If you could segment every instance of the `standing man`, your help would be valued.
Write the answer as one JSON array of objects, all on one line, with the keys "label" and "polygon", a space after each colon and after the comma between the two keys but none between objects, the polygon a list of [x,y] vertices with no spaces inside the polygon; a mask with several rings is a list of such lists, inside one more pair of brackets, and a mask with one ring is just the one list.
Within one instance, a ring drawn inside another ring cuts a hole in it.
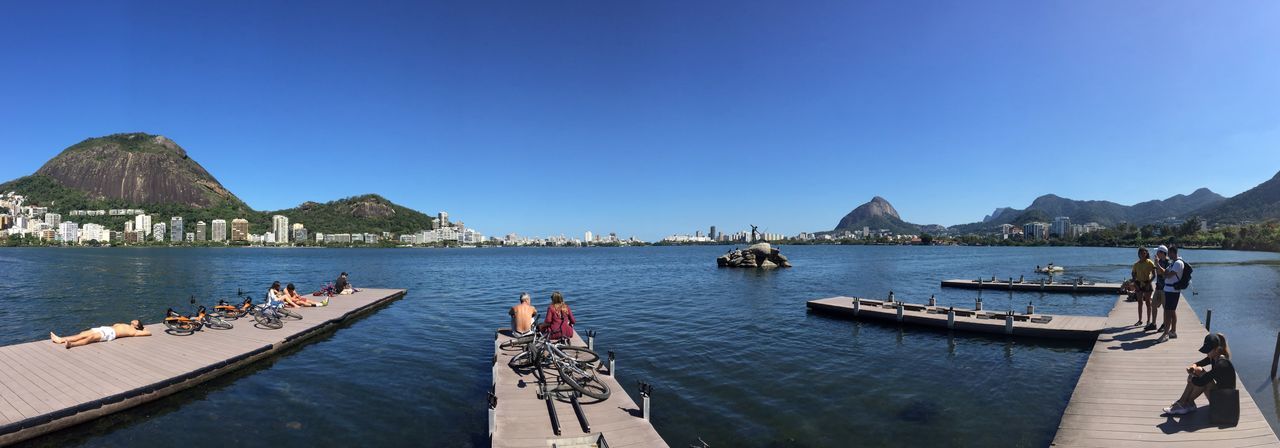
[{"label": "standing man", "polygon": [[1180,280],[1185,268],[1185,264],[1178,255],[1178,250],[1177,246],[1169,245],[1168,250],[1168,255],[1170,262],[1167,268],[1162,270],[1164,281],[1164,305],[1166,329],[1157,342],[1164,342],[1168,340],[1177,338],[1176,329],[1177,320],[1176,309],[1181,296],[1180,290],[1174,286]]},{"label": "standing man", "polygon": [[1153,297],[1150,306],[1153,317],[1151,323],[1144,327],[1144,331],[1151,331],[1164,332],[1167,328],[1167,320],[1163,321],[1158,329],[1154,323],[1155,318],[1165,302],[1164,285],[1165,287],[1164,271],[1170,264],[1168,257],[1166,245],[1159,245],[1156,250],[1156,258],[1155,265],[1156,269],[1154,274],[1156,282],[1153,292]]},{"label": "standing man", "polygon": [[509,311],[511,318],[511,325],[513,336],[520,337],[532,334],[533,326],[537,313],[536,308],[531,305],[531,296],[526,292],[521,294],[518,305],[512,307]]},{"label": "standing man", "polygon": [[[1138,250],[1138,261],[1132,266],[1131,277],[1134,283],[1138,304],[1138,320],[1134,326],[1139,326],[1143,324],[1143,318],[1147,317],[1147,327],[1153,327],[1157,312],[1151,302],[1153,292],[1152,287],[1152,282],[1155,276],[1155,265],[1150,258],[1149,251],[1143,246]],[[1145,304],[1148,313],[1144,317],[1143,308]]]}]

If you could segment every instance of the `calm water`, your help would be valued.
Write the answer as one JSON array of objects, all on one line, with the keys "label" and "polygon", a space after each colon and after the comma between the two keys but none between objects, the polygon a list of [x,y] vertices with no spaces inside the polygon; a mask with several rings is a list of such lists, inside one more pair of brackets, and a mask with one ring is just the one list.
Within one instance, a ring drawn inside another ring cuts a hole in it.
[{"label": "calm water", "polygon": [[[0,345],[41,339],[50,330],[67,332],[139,316],[158,321],[166,307],[185,305],[188,296],[227,298],[238,288],[260,290],[273,280],[291,281],[310,291],[345,269],[357,286],[410,289],[407,298],[276,359],[178,395],[31,443],[52,446],[265,445],[484,446],[492,330],[507,324],[505,310],[526,289],[543,310],[552,290],[564,291],[580,320],[579,330],[598,329],[597,346],[618,352],[619,378],[635,398],[635,380],[655,383],[654,425],[672,446],[683,447],[700,437],[715,447],[893,445],[993,446],[1043,446],[1049,444],[1091,345],[1019,341],[839,320],[806,313],[804,301],[841,294],[881,297],[892,289],[900,299],[922,302],[935,293],[941,303],[970,307],[977,292],[938,288],[940,279],[1027,275],[1035,265],[1053,262],[1092,279],[1116,281],[1126,276],[1133,250],[1086,248],[802,247],[784,247],[796,268],[774,271],[717,269],[712,261],[725,247],[419,250],[296,249],[0,249],[0,268],[6,287],[0,290]],[[1195,308],[1214,308],[1214,327],[1230,333],[1240,375],[1275,426],[1277,391],[1266,379],[1279,319],[1280,255],[1260,253],[1193,250],[1185,256],[1197,264]],[[987,309],[1022,309],[1031,301],[1043,312],[1104,315],[1114,302],[1111,296],[984,293]],[[191,434],[218,434],[206,440]]]}]

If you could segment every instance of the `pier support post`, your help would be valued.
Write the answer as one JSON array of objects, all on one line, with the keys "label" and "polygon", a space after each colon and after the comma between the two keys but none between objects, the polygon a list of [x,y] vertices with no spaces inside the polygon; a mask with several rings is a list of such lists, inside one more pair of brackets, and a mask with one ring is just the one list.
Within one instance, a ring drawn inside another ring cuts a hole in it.
[{"label": "pier support post", "polygon": [[491,443],[496,432],[496,414],[497,398],[492,388],[488,393],[488,432]]},{"label": "pier support post", "polygon": [[641,418],[649,422],[651,416],[650,397],[653,389],[651,385],[642,381],[639,381],[640,394],[642,398]]},{"label": "pier support post", "polygon": [[853,312],[856,317],[859,314],[860,310],[860,299],[858,298],[854,298],[853,301]]},{"label": "pier support post", "polygon": [[980,278],[979,278],[977,283],[977,287],[980,291],[982,288],[983,284],[983,280]]},{"label": "pier support post", "polygon": [[596,330],[587,330],[587,346],[588,350],[594,350],[594,339],[596,335]]},{"label": "pier support post", "polygon": [[947,315],[947,329],[954,329],[955,319],[955,314],[954,310],[948,310]]},{"label": "pier support post", "polygon": [[1005,323],[1005,333],[1009,335],[1013,334],[1014,323],[1014,319],[1011,314],[1006,316]]},{"label": "pier support post", "polygon": [[1211,332],[1211,328],[1212,314],[1213,310],[1211,309],[1207,309],[1205,326],[1206,330]]},{"label": "pier support post", "polygon": [[904,312],[904,308],[903,306],[900,302],[896,307],[896,318],[898,322],[902,322],[903,320]]},{"label": "pier support post", "polygon": [[982,311],[982,301],[980,297],[975,300],[975,311]]},{"label": "pier support post", "polygon": [[1277,333],[1277,340],[1275,350],[1273,357],[1273,362],[1271,368],[1270,376],[1273,381],[1276,379],[1277,371],[1277,363],[1280,362],[1280,333]]},{"label": "pier support post", "polygon": [[615,370],[615,351],[608,351],[607,356],[608,354],[608,375],[612,377],[616,377]]}]

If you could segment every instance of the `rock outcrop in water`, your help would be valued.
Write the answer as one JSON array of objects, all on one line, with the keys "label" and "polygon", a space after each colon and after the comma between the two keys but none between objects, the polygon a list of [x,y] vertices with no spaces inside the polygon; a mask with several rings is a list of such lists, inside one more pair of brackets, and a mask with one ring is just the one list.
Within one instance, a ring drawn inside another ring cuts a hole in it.
[{"label": "rock outcrop in water", "polygon": [[717,258],[717,266],[722,267],[749,268],[767,268],[780,267],[787,268],[791,267],[789,260],[767,242],[752,245],[746,249],[735,249]]}]

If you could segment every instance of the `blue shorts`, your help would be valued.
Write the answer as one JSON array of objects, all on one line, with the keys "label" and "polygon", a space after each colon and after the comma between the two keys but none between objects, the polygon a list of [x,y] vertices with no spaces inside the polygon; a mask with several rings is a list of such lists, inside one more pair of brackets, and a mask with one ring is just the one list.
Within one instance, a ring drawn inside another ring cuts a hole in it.
[{"label": "blue shorts", "polygon": [[1176,310],[1180,298],[1181,292],[1172,292],[1164,291],[1164,301],[1163,308],[1167,311],[1172,311]]}]

